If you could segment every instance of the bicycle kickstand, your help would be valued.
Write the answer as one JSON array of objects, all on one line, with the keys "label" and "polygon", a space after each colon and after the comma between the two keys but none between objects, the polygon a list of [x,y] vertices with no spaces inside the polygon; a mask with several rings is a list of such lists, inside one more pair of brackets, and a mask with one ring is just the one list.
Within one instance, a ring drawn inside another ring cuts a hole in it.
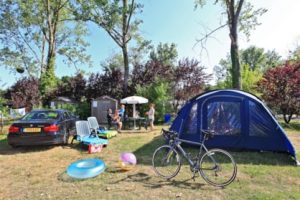
[{"label": "bicycle kickstand", "polygon": [[193,179],[194,183],[195,182],[195,178],[196,174],[197,173],[193,172],[193,175],[191,179]]}]

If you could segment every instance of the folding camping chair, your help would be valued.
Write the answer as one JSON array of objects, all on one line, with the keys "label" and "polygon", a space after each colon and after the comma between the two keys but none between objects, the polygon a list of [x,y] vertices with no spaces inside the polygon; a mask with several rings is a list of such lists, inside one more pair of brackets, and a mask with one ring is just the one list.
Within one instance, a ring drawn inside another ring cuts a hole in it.
[{"label": "folding camping chair", "polygon": [[100,137],[109,138],[113,137],[117,135],[117,131],[109,130],[105,129],[107,128],[101,127],[100,127],[96,118],[97,117],[88,117],[87,119],[92,130],[96,132],[97,132],[97,133]]},{"label": "folding camping chair", "polygon": [[76,121],[76,134],[72,140],[71,144],[72,144],[74,139],[75,139],[80,142],[81,142],[86,145],[106,145],[108,144],[108,140],[106,139],[99,138],[96,132],[95,131],[91,131],[91,129],[88,121]]}]

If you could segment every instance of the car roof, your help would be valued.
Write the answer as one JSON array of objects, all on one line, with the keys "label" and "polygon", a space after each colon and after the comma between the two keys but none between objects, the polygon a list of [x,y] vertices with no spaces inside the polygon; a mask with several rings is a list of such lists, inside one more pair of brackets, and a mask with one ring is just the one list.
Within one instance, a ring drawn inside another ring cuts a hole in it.
[{"label": "car roof", "polygon": [[62,109],[34,109],[31,111],[52,111],[61,113],[64,112],[69,112],[69,111]]}]

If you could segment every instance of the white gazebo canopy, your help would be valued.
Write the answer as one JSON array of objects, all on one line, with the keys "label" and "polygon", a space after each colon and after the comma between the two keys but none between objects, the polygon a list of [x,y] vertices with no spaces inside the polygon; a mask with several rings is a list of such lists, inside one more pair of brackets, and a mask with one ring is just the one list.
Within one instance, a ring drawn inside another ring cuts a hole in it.
[{"label": "white gazebo canopy", "polygon": [[135,117],[136,111],[136,106],[134,105],[139,104],[143,104],[148,103],[148,99],[145,98],[140,96],[130,96],[128,97],[127,97],[121,100],[120,102],[123,104],[132,104],[133,106],[133,114],[134,124],[134,128],[136,128],[135,120],[136,116]]},{"label": "white gazebo canopy", "polygon": [[121,100],[121,103],[124,104],[143,104],[148,103],[148,99],[145,98],[140,96],[131,96],[127,97]]}]

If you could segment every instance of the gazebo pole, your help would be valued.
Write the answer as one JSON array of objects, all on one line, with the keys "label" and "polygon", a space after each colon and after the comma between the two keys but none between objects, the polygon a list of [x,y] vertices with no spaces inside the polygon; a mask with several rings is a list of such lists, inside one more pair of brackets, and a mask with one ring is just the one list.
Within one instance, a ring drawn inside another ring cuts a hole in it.
[{"label": "gazebo pole", "polygon": [[136,119],[136,115],[135,117],[136,113],[136,108],[134,103],[133,105],[133,115],[134,123],[134,127],[132,128],[136,129],[136,120],[135,122]]}]

